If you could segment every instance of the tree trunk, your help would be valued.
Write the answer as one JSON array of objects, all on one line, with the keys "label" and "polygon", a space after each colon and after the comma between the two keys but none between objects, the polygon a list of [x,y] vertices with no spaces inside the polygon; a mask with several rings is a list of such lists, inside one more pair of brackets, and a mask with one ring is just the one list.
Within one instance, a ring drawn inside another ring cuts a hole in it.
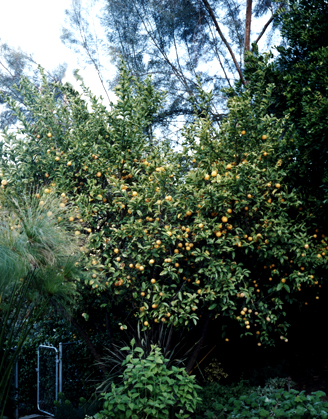
[{"label": "tree trunk", "polygon": [[250,40],[251,28],[252,8],[252,0],[247,0],[246,13],[245,35],[244,49],[249,51],[250,49]]},{"label": "tree trunk", "polygon": [[208,313],[205,320],[202,331],[201,337],[189,360],[186,368],[186,372],[189,374],[193,367],[204,342],[207,334],[208,327],[210,319],[210,313]]}]

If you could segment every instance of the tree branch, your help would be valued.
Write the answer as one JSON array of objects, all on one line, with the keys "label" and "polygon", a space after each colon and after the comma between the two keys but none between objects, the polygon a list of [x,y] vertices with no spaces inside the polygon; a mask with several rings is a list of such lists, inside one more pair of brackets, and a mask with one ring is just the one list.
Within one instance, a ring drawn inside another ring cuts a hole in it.
[{"label": "tree branch", "polygon": [[224,36],[215,17],[214,13],[212,9],[207,0],[202,0],[202,1],[210,16],[212,20],[221,39],[226,46],[231,56],[236,68],[239,75],[241,81],[243,85],[247,85],[243,77],[242,73],[235,56],[228,42]]},{"label": "tree branch", "polygon": [[[258,37],[254,43],[257,44],[265,32],[269,25],[270,25],[274,18],[274,15],[272,15],[270,19],[268,21],[264,26],[261,32]],[[251,52],[253,52],[253,48],[252,47]]]}]

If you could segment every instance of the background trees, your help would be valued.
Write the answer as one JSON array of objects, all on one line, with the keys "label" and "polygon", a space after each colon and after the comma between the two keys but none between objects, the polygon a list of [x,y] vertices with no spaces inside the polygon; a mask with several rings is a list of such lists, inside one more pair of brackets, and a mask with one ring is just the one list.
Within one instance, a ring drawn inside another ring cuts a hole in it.
[{"label": "background trees", "polygon": [[[158,126],[170,127],[173,131],[181,129],[181,116],[190,119],[194,112],[187,99],[197,93],[197,75],[201,75],[204,86],[213,89],[213,98],[210,109],[213,118],[219,121],[227,111],[225,98],[221,91],[223,87],[233,86],[236,79],[245,84],[243,73],[244,61],[244,52],[251,49],[251,41],[257,44],[260,39],[276,26],[276,12],[284,2],[258,1],[253,5],[251,0],[244,3],[227,0],[222,1],[192,0],[173,1],[169,0],[159,1],[118,1],[108,0],[102,10],[100,20],[106,35],[106,39],[99,38],[99,34],[92,31],[90,21],[91,7],[87,10],[83,9],[81,1],[74,1],[68,13],[68,25],[63,30],[62,38],[64,43],[73,48],[90,63],[94,64],[103,82],[106,66],[103,61],[108,58],[117,65],[122,56],[132,74],[143,79],[148,75],[152,75],[155,86],[168,91],[168,99],[162,112],[155,118],[154,123]],[[118,79],[111,76],[111,86],[115,85]],[[258,23],[260,16],[263,23]]]},{"label": "background trees", "polygon": [[[19,86],[22,76],[28,77],[37,88],[40,84],[38,65],[35,61],[32,56],[25,52],[12,48],[8,45],[0,42],[0,105],[2,105],[2,109],[0,115],[0,130],[15,124],[17,121],[16,115],[6,106],[5,97],[10,97],[17,101],[20,105],[20,110],[26,113],[25,105],[24,102],[25,98],[20,96],[14,86]],[[64,64],[58,66],[53,72],[47,72],[47,77],[49,82],[53,82],[62,80],[67,66]]]}]

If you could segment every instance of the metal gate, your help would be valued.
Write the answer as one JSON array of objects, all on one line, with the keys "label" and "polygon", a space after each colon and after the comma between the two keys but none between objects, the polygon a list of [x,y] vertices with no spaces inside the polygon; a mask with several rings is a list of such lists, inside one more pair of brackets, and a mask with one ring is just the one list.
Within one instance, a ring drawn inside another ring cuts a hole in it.
[{"label": "metal gate", "polygon": [[58,394],[58,383],[59,361],[58,350],[54,346],[48,345],[40,345],[38,349],[37,378],[37,406],[38,410],[49,415],[54,416],[55,412],[54,400],[57,400]]},{"label": "metal gate", "polygon": [[55,410],[54,401],[58,399],[58,393],[63,392],[63,383],[66,384],[64,390],[66,396],[69,396],[69,390],[72,380],[78,382],[78,371],[70,366],[74,353],[70,354],[68,348],[77,343],[75,342],[59,343],[59,344],[59,351],[55,346],[44,344],[39,346],[38,350],[37,381],[37,406],[38,410],[51,416],[54,416]]}]

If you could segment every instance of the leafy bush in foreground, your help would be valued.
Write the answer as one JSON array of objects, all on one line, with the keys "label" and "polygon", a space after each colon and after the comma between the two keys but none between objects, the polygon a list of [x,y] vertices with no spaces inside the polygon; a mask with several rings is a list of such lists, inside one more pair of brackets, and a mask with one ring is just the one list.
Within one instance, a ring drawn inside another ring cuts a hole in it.
[{"label": "leafy bush in foreground", "polygon": [[135,341],[131,340],[132,349],[127,347],[121,349],[130,351],[122,365],[126,366],[123,376],[123,384],[119,386],[112,384],[111,392],[102,394],[105,401],[103,410],[94,417],[97,419],[104,419],[110,417],[121,419],[129,418],[134,419],[139,419],[153,417],[158,419],[179,418],[181,419],[190,417],[190,413],[194,412],[197,402],[201,401],[197,395],[196,390],[200,388],[195,382],[195,377],[187,374],[184,369],[173,366],[169,369],[165,366],[167,361],[161,353],[161,349],[154,345],[151,352],[147,358],[143,359],[144,352],[142,348],[138,347],[134,348]]}]

